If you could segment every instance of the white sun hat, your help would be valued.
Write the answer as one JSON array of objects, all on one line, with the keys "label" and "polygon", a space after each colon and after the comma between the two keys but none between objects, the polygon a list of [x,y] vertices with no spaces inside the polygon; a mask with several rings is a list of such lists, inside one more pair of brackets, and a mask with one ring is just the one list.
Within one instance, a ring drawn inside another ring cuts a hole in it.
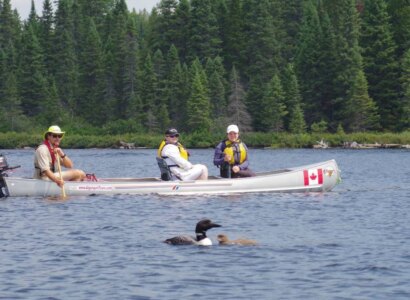
[{"label": "white sun hat", "polygon": [[237,125],[231,124],[233,125],[229,125],[227,128],[227,133],[233,132],[238,133],[239,133],[239,129]]}]

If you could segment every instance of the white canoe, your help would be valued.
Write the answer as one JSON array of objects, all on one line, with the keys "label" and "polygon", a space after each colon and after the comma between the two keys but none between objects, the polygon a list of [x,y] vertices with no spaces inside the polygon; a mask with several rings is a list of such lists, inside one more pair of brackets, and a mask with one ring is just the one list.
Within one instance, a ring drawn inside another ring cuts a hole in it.
[{"label": "white canoe", "polygon": [[[150,194],[173,195],[214,194],[252,193],[257,192],[326,192],[332,190],[340,180],[340,171],[335,160],[298,167],[279,170],[270,172],[258,173],[255,177],[231,179],[216,177],[212,177],[208,180],[184,181],[163,181],[159,178],[104,178],[97,181],[65,182],[65,189],[67,196],[103,194],[107,195],[122,194]],[[8,196],[39,196],[44,197],[61,195],[61,189],[53,182],[27,178],[3,176],[3,195]]]}]

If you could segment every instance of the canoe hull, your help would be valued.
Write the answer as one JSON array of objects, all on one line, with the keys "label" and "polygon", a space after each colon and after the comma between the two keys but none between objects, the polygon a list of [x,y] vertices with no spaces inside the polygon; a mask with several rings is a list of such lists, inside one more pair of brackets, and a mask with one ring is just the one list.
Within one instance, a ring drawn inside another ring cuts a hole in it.
[{"label": "canoe hull", "polygon": [[[232,179],[218,178],[212,178],[208,180],[186,181],[162,181],[158,178],[107,178],[96,181],[70,182],[65,182],[65,189],[67,196],[89,195],[102,194],[106,195],[125,194],[150,194],[173,195],[214,194],[252,193],[257,192],[324,192],[332,190],[340,179],[340,172],[336,163],[333,159],[329,161],[306,166],[257,174],[256,177]],[[53,182],[34,179],[14,177],[4,177],[7,189],[8,196],[40,196],[44,197],[61,195],[61,189]]]}]

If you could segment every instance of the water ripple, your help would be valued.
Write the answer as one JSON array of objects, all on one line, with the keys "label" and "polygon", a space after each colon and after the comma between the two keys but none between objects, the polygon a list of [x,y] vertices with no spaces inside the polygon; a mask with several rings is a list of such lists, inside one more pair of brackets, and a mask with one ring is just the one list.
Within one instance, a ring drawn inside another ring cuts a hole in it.
[{"label": "water ripple", "polygon": [[[410,157],[407,152],[389,150],[356,152],[337,149],[326,151],[298,150],[262,150],[250,149],[254,170],[265,170],[305,164],[335,157],[343,171],[343,183],[332,192],[323,194],[262,194],[173,197],[153,195],[139,196],[131,195],[78,197],[65,201],[37,198],[11,198],[0,201],[0,299],[119,299],[186,299],[201,298],[230,299],[409,299],[410,257],[408,250],[410,246],[409,199],[408,170],[402,166],[410,165]],[[158,176],[155,159],[155,150],[108,150],[67,150],[79,168],[92,169],[98,177],[133,176]],[[224,227],[209,230],[208,235],[216,245],[210,247],[173,247],[161,241],[178,234],[194,234],[195,223],[206,216]],[[231,238],[249,238],[258,240],[259,246],[217,246],[216,235],[223,232]],[[32,163],[32,151],[7,150],[8,161],[23,164],[22,170],[30,170]],[[218,171],[211,165],[212,150],[192,150],[194,162],[207,162],[211,174]]]}]

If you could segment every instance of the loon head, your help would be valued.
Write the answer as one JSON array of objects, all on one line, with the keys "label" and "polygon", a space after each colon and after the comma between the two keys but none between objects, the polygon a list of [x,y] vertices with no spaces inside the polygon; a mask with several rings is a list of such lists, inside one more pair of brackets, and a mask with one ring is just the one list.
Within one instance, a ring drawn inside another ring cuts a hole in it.
[{"label": "loon head", "polygon": [[221,225],[214,223],[209,219],[203,219],[197,223],[195,231],[196,235],[198,241],[202,239],[206,238],[206,231],[212,228],[217,227],[221,227]]}]

